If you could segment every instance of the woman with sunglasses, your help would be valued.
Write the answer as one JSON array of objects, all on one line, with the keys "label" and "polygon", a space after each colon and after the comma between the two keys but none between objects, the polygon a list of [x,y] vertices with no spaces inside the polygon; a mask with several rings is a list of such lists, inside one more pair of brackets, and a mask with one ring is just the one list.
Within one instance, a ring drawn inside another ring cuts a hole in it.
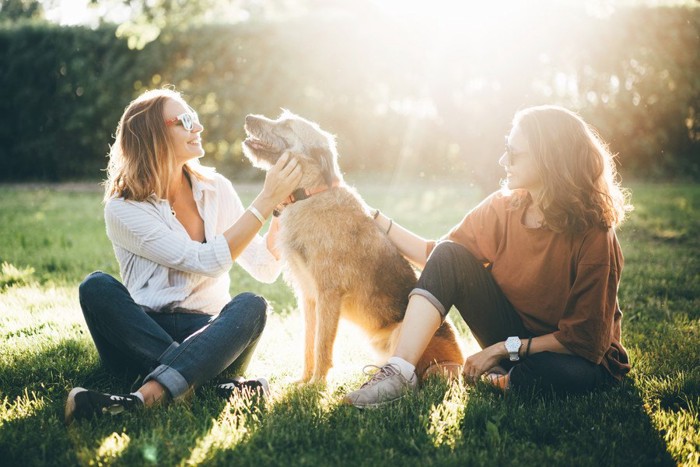
[{"label": "woman with sunglasses", "polygon": [[263,298],[250,293],[243,293],[231,299],[229,271],[235,261],[258,280],[271,283],[278,277],[281,267],[274,244],[277,227],[274,220],[265,238],[257,235],[273,209],[295,189],[302,175],[296,160],[287,153],[267,174],[263,189],[246,209],[230,182],[222,176],[200,165],[198,159],[204,155],[201,138],[203,128],[194,111],[176,91],[163,89],[146,92],[128,105],[120,120],[110,155],[105,186],[105,213],[106,229],[119,263],[122,283],[102,272],[91,273],[79,287],[81,308],[103,365],[111,373],[132,378],[136,375],[145,376],[139,389],[132,394],[114,395],[78,388],[70,390],[65,411],[66,422],[107,413],[113,414],[170,399],[178,400],[226,370],[237,378],[217,382],[214,386],[219,395],[226,396],[238,391],[268,392],[265,379],[245,380],[239,377],[245,370],[265,325],[267,304]]},{"label": "woman with sunglasses", "polygon": [[358,407],[374,407],[397,399],[417,388],[414,366],[452,305],[460,312],[482,350],[468,357],[462,369],[465,379],[471,383],[481,379],[505,391],[513,389],[568,391],[586,391],[621,379],[630,369],[627,353],[621,343],[621,314],[616,296],[624,260],[614,231],[631,208],[616,179],[613,157],[593,129],[574,113],[554,105],[529,108],[516,113],[500,164],[507,171],[503,189],[487,197],[437,243],[411,233],[377,211],[374,220],[409,260],[422,268],[422,274],[410,297],[394,356],[359,389],[347,395],[345,400]]}]

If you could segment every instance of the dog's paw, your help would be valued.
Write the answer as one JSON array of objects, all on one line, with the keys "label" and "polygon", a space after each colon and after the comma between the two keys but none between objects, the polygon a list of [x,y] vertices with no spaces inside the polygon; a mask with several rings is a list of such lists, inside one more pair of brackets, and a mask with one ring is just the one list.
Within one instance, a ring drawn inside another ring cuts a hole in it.
[{"label": "dog's paw", "polygon": [[423,373],[421,379],[424,380],[433,376],[437,376],[449,379],[458,379],[462,371],[462,364],[455,362],[444,361],[439,363],[435,362],[431,363]]},{"label": "dog's paw", "polygon": [[326,378],[327,377],[315,376],[313,377],[312,377],[308,384],[312,385],[317,386],[325,387],[327,383]]},{"label": "dog's paw", "polygon": [[325,388],[326,384],[325,380],[323,381],[316,380],[312,379],[304,380],[306,379],[300,379],[295,381],[291,384],[299,388],[304,387],[312,387]]}]

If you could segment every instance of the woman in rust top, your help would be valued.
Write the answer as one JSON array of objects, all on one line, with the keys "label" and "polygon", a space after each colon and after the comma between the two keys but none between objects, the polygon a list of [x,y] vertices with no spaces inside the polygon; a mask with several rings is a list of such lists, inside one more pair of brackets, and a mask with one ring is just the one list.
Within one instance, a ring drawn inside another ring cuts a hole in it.
[{"label": "woman in rust top", "polygon": [[462,371],[469,382],[482,378],[506,391],[512,388],[545,388],[557,391],[586,391],[621,379],[630,369],[627,353],[621,343],[621,314],[616,297],[624,260],[614,231],[631,208],[618,183],[612,155],[594,130],[577,115],[561,107],[545,106],[528,108],[516,114],[500,162],[507,175],[503,189],[489,196],[438,242],[426,241],[376,211],[375,220],[408,259],[423,269],[419,282],[411,293],[401,334],[393,357],[359,389],[345,396],[348,402],[358,407],[372,407],[395,400],[418,387],[414,366],[450,308],[454,305],[470,328],[482,350],[468,357]]}]

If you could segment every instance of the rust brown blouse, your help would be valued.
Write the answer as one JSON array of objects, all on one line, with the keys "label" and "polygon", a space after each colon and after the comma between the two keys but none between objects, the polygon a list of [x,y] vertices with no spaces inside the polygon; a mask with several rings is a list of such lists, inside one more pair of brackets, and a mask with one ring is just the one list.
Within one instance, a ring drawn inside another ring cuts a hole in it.
[{"label": "rust brown blouse", "polygon": [[[535,335],[554,334],[555,338],[571,352],[597,364],[602,364],[616,379],[624,376],[630,369],[628,355],[621,343],[621,322],[622,314],[618,305],[617,294],[623,263],[623,258],[614,229],[591,228],[581,234],[573,235],[554,232],[545,227],[531,228],[524,225],[525,212],[531,201],[529,197],[518,207],[512,207],[512,196],[524,196],[516,191],[510,197],[496,191],[475,208],[443,238],[464,245],[478,259],[491,269],[493,277],[521,318],[525,327]],[[430,241],[428,254],[436,244]]]}]

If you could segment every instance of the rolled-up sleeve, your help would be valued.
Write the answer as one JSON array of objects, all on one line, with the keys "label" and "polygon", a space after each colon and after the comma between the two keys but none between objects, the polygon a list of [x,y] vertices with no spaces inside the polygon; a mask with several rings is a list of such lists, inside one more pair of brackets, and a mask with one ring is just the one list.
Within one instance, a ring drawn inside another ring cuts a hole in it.
[{"label": "rolled-up sleeve", "polygon": [[[279,276],[282,269],[282,261],[276,259],[268,249],[266,236],[256,235],[236,259],[237,263],[256,280],[266,283],[273,283]],[[225,224],[232,225],[245,213],[245,208],[240,198],[230,182],[226,180],[222,182],[221,192],[225,194],[220,199],[220,209],[222,209],[221,215],[223,219],[228,219]]]},{"label": "rolled-up sleeve", "polygon": [[617,272],[608,265],[583,265],[579,270],[562,318],[559,322],[558,329],[554,334],[555,338],[570,351],[594,363],[599,364],[610,346],[611,331],[617,306]]},{"label": "rolled-up sleeve", "polygon": [[594,363],[599,364],[615,339],[615,331],[616,316],[619,312],[617,296],[622,266],[622,256],[613,229],[606,232],[592,228],[582,243],[579,253],[578,262],[568,298],[565,305],[563,314],[553,335],[559,342],[572,352]]},{"label": "rolled-up sleeve", "polygon": [[236,260],[249,274],[259,281],[266,283],[272,283],[279,277],[282,267],[282,261],[276,259],[272,254],[267,247],[266,237],[256,236]]},{"label": "rolled-up sleeve", "polygon": [[491,262],[501,241],[503,229],[503,222],[501,209],[495,205],[504,203],[500,192],[495,192],[466,214],[464,218],[445,235],[438,240],[427,242],[426,257],[429,257],[436,245],[442,241],[448,240],[464,246],[480,261],[487,263]]}]

